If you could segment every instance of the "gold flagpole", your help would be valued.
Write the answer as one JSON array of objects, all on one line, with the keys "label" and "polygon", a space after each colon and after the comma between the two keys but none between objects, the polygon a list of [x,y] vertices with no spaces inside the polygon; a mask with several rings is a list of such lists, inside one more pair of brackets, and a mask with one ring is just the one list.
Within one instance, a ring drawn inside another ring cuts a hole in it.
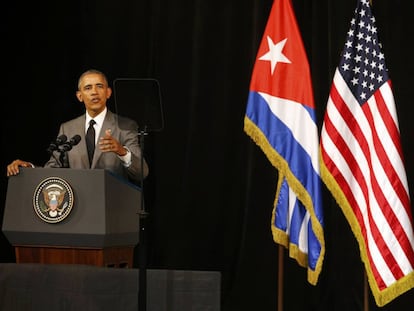
[{"label": "gold flagpole", "polygon": [[279,311],[283,311],[283,289],[284,281],[283,283],[284,274],[284,248],[283,246],[279,244],[278,269],[278,300],[277,304],[278,306],[277,310]]},{"label": "gold flagpole", "polygon": [[369,298],[368,284],[366,272],[364,274],[364,311],[369,311],[369,301],[368,296]]}]

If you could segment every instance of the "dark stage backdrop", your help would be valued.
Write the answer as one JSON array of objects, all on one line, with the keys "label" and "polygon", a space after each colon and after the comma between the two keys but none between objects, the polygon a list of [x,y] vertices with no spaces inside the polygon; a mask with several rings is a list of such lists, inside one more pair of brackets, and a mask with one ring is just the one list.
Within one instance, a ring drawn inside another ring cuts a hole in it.
[{"label": "dark stage backdrop", "polygon": [[[46,148],[57,133],[59,124],[84,112],[74,95],[79,74],[90,67],[105,71],[111,81],[117,78],[155,78],[160,82],[165,121],[164,131],[149,134],[145,141],[145,152],[151,171],[145,185],[148,220],[148,264],[151,269],[179,269],[220,271],[222,275],[222,311],[259,310],[273,311],[277,309],[278,247],[272,240],[270,222],[277,177],[277,173],[258,148],[243,131],[243,121],[252,68],[272,2],[268,0],[120,0],[116,1],[65,0],[61,1],[8,1],[3,3],[2,34],[3,76],[1,108],[2,124],[2,168],[17,157],[42,165],[47,159]],[[363,310],[363,270],[357,244],[343,215],[330,196],[326,192],[325,221],[326,254],[320,280],[315,287],[306,282],[306,270],[300,267],[285,254],[284,302],[285,310]],[[414,190],[414,132],[412,96],[413,66],[410,40],[414,35],[410,2],[399,0],[374,0],[374,11],[393,84],[409,183]],[[332,79],[356,3],[350,0],[293,0],[294,7],[311,66],[315,97],[320,121],[325,108]],[[370,310],[405,310],[412,307],[414,292],[410,291],[382,308],[377,308],[370,293]],[[0,262],[14,262],[13,250],[4,236],[0,235]],[[8,178],[1,176],[1,216],[3,212]]]}]

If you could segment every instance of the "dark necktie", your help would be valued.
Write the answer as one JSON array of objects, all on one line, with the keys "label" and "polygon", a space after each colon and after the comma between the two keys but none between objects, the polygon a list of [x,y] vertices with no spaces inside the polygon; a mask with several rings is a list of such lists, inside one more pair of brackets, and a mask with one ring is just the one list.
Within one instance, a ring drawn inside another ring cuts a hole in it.
[{"label": "dark necktie", "polygon": [[95,148],[95,133],[94,124],[96,123],[92,118],[89,123],[89,125],[88,129],[86,133],[86,143],[90,168],[91,166]]}]

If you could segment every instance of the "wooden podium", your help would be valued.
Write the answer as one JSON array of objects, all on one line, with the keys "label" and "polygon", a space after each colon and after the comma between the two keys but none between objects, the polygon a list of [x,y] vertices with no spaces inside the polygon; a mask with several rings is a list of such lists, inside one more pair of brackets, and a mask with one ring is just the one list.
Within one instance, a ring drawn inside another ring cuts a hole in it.
[{"label": "wooden podium", "polygon": [[141,192],[139,188],[129,183],[105,170],[96,169],[92,170],[81,170],[62,168],[22,168],[18,175],[9,178],[2,230],[9,242],[15,247],[16,263],[71,264],[82,264],[109,267],[115,267],[132,268],[134,247],[139,243],[139,214],[141,199]]}]

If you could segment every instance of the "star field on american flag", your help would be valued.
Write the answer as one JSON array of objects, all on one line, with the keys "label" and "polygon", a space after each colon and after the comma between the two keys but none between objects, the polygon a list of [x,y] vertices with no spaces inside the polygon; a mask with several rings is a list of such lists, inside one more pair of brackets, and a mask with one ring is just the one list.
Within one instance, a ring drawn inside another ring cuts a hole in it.
[{"label": "star field on american flag", "polygon": [[342,57],[339,65],[339,69],[345,80],[348,81],[348,85],[355,97],[361,105],[367,101],[380,86],[388,80],[388,75],[385,63],[384,55],[381,51],[381,46],[378,39],[377,29],[375,25],[375,18],[371,15],[367,15],[364,8],[369,6],[369,0],[362,0],[363,5],[361,9],[357,12],[360,17],[360,21],[357,25],[355,18],[351,19],[351,26],[347,36],[346,42]]}]

